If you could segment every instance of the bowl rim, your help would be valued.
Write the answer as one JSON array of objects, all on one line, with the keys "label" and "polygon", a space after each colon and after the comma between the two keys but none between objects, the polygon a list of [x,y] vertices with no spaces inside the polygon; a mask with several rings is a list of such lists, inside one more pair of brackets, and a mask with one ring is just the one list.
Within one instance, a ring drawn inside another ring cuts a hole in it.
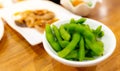
[{"label": "bowl rim", "polygon": [[4,34],[4,24],[1,18],[0,19],[0,40],[1,40]]},{"label": "bowl rim", "polygon": [[[76,61],[73,61],[67,60],[58,56],[55,54],[53,53],[56,52],[51,48],[48,48],[51,47],[48,42],[45,35],[45,33],[44,31],[43,44],[44,48],[48,54],[56,60],[62,63],[70,66],[79,67],[83,67],[95,65],[101,62],[102,61],[103,61],[109,57],[111,56],[114,51],[116,47],[116,39],[114,34],[107,26],[102,23],[92,19],[87,18],[87,20],[90,20],[100,24],[106,28],[110,33],[113,38],[114,41],[113,46],[111,49],[112,50],[108,52],[110,53],[108,53],[93,60],[80,62]],[[71,20],[69,19],[67,20],[61,20],[56,22],[51,25],[51,26],[57,24],[61,22],[65,22],[65,21],[69,22]],[[46,40],[48,45],[44,44],[46,43]],[[50,50],[52,49],[52,51]],[[53,50],[54,52],[52,52]],[[77,19],[78,19],[78,18],[77,17]],[[49,47],[47,47],[47,46],[48,46]]]}]

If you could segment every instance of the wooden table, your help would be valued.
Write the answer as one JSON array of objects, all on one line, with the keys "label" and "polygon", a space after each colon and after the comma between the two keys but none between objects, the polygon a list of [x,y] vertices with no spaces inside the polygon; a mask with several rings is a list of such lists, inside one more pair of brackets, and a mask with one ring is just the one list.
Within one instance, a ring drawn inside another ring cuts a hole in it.
[{"label": "wooden table", "polygon": [[44,49],[42,44],[41,44],[34,46],[29,45],[27,41],[19,34],[11,28],[6,24],[5,25],[5,32],[3,37],[1,41],[0,42],[0,71],[120,71],[120,0],[101,0],[104,2],[99,2],[91,13],[87,17],[97,20],[103,23],[109,27],[113,31],[115,35],[117,40],[117,44],[115,52],[113,53],[111,57],[108,58],[108,59],[97,65],[96,66],[88,67],[83,68],[83,67],[78,68],[74,67],[70,67],[62,64],[56,61],[49,56]]}]

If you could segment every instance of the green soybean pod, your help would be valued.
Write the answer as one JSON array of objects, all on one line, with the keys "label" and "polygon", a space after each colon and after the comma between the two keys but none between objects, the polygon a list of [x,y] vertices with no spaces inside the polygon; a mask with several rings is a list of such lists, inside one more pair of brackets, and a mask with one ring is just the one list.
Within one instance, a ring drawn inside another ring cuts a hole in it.
[{"label": "green soybean pod", "polygon": [[76,24],[82,24],[88,19],[81,17],[83,18],[78,19],[76,22]]},{"label": "green soybean pod", "polygon": [[70,24],[76,24],[76,22],[74,18],[73,17],[70,21]]},{"label": "green soybean pod", "polygon": [[85,57],[85,46],[83,45],[85,45],[83,37],[81,36],[80,42],[79,45],[79,61],[83,61]]},{"label": "green soybean pod", "polygon": [[88,24],[85,24],[86,29],[90,30],[92,33],[92,30]]},{"label": "green soybean pod", "polygon": [[61,50],[61,48],[58,42],[56,42],[53,34],[51,28],[49,24],[46,24],[45,30],[46,32],[46,39],[47,39],[49,43],[56,52],[57,50],[57,52]]},{"label": "green soybean pod", "polygon": [[85,57],[84,60],[94,60],[96,58],[92,57]]},{"label": "green soybean pod", "polygon": [[59,30],[55,25],[52,25],[52,28],[57,39],[59,43],[62,48],[67,47],[65,46],[69,44],[69,41],[62,40]]},{"label": "green soybean pod", "polygon": [[60,44],[62,48],[65,48],[69,43],[69,41],[66,41],[62,40],[64,41],[59,41]]},{"label": "green soybean pod", "polygon": [[102,26],[98,26],[96,30],[95,31],[96,34],[99,34],[102,28]]},{"label": "green soybean pod", "polygon": [[80,25],[76,24],[65,24],[64,26],[68,31],[72,31],[80,33],[90,40],[93,41],[97,40],[96,39],[94,35],[91,30],[87,29],[85,29],[87,28],[83,26],[79,24]]},{"label": "green soybean pod", "polygon": [[103,48],[104,46],[103,42],[99,40],[97,40],[98,47],[99,46]]},{"label": "green soybean pod", "polygon": [[80,39],[80,35],[78,33],[74,33],[71,41],[64,49],[58,52],[58,56],[59,56],[63,58],[67,56],[71,51],[75,49],[76,46]]},{"label": "green soybean pod", "polygon": [[52,25],[52,28],[56,37],[58,40],[58,41],[62,41],[62,39],[58,29],[55,25]]},{"label": "green soybean pod", "polygon": [[61,36],[64,40],[69,41],[71,37],[69,33],[65,30],[64,25],[61,25],[59,31],[60,29],[60,32]]},{"label": "green soybean pod", "polygon": [[94,31],[93,29],[93,33],[94,33],[96,37],[101,38],[104,34],[105,33],[101,30],[102,28],[102,26],[98,26]]},{"label": "green soybean pod", "polygon": [[64,28],[71,31],[74,30],[74,31],[78,30],[80,32],[84,32],[85,30],[86,29],[82,26],[77,24],[64,24]]},{"label": "green soybean pod", "polygon": [[93,43],[96,39],[95,36],[90,30],[86,30],[83,34],[85,37],[86,38],[92,41]]},{"label": "green soybean pod", "polygon": [[78,50],[74,50],[70,52],[65,58],[68,59],[78,59]]},{"label": "green soybean pod", "polygon": [[91,50],[88,50],[88,51],[85,56],[88,57],[93,57],[98,56],[96,53]]},{"label": "green soybean pod", "polygon": [[104,36],[104,32],[102,31],[98,34],[98,38],[100,38]]},{"label": "green soybean pod", "polygon": [[104,50],[103,45],[99,42],[97,41],[91,42],[91,40],[88,40],[86,37],[85,41],[86,43],[89,47],[96,55],[101,56],[102,55]]}]

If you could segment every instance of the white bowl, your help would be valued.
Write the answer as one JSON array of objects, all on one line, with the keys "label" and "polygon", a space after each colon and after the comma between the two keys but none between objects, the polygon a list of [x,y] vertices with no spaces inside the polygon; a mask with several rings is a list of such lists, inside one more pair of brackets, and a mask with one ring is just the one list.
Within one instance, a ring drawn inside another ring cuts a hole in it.
[{"label": "white bowl", "polygon": [[95,6],[97,2],[97,0],[86,0],[84,1],[89,1],[93,4],[92,5],[90,8],[87,4],[80,4],[76,6],[73,6],[71,2],[69,1],[71,0],[61,0],[60,2],[62,6],[63,6],[67,9],[76,14],[82,16],[87,16]]},{"label": "white bowl", "polygon": [[0,40],[1,40],[4,34],[4,24],[1,18],[0,19]]},{"label": "white bowl", "polygon": [[[87,23],[91,28],[95,29],[96,28],[100,25],[102,25],[102,30],[104,31],[104,35],[101,40],[104,44],[104,51],[103,56],[101,56],[93,60],[78,62],[80,61],[70,61],[65,59],[58,56],[57,54],[52,48],[48,42],[45,36],[45,32],[44,34],[43,43],[45,49],[50,56],[56,60],[66,65],[77,67],[83,67],[92,66],[97,64],[108,58],[108,57],[112,55],[113,51],[115,50],[116,44],[116,39],[113,33],[108,27],[101,23],[97,21],[91,19],[87,19],[85,23]],[[62,24],[69,22],[71,20],[66,20],[62,21],[59,21],[53,24],[56,25],[58,27]]]}]

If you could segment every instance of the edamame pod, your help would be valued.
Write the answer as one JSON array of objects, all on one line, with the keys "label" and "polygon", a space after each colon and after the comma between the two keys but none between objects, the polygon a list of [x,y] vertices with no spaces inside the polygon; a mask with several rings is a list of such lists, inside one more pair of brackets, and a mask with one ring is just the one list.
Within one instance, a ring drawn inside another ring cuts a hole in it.
[{"label": "edamame pod", "polygon": [[104,32],[100,29],[102,29],[102,26],[98,26],[95,31],[94,29],[93,32],[95,35],[97,39],[97,37],[100,38],[104,35]]},{"label": "edamame pod", "polygon": [[68,59],[78,59],[78,50],[74,50],[70,52],[65,58]]},{"label": "edamame pod", "polygon": [[84,60],[94,60],[96,58],[92,57],[85,57]]},{"label": "edamame pod", "polygon": [[98,35],[99,39],[100,38],[104,36],[104,32],[102,30]]},{"label": "edamame pod", "polygon": [[69,43],[69,41],[60,41],[60,44],[62,48],[65,48]]},{"label": "edamame pod", "polygon": [[55,25],[52,25],[52,28],[57,39],[59,43],[62,48],[67,47],[65,46],[69,44],[69,41],[62,40],[60,33],[58,29]]},{"label": "edamame pod", "polygon": [[71,37],[69,33],[65,30],[64,25],[61,25],[59,31],[60,29],[60,32],[61,36],[64,40],[69,41]]},{"label": "edamame pod", "polygon": [[56,52],[57,50],[57,52],[61,50],[61,48],[58,42],[56,42],[53,34],[51,28],[49,24],[46,24],[46,28],[45,29],[46,33],[46,37],[49,43]]},{"label": "edamame pod", "polygon": [[52,25],[52,28],[56,37],[58,40],[59,41],[63,40],[62,39],[58,29],[55,25]]},{"label": "edamame pod", "polygon": [[99,34],[101,30],[102,26],[98,26],[96,30],[95,31],[96,34]]},{"label": "edamame pod", "polygon": [[87,28],[81,25],[75,24],[65,24],[65,26],[64,26],[68,31],[72,31],[77,32],[81,34],[87,38],[92,41],[95,41],[96,39],[94,35],[91,31],[92,30],[85,29]]},{"label": "edamame pod", "polygon": [[80,35],[78,33],[74,33],[71,41],[63,50],[58,52],[58,56],[62,57],[63,58],[67,56],[71,51],[75,49],[76,46],[80,39]]},{"label": "edamame pod", "polygon": [[77,24],[82,24],[88,19],[84,18],[81,18],[77,20],[76,23]]},{"label": "edamame pod", "polygon": [[76,24],[76,22],[74,18],[73,17],[70,21],[70,24]]},{"label": "edamame pod", "polygon": [[97,41],[91,42],[90,40],[86,39],[85,40],[86,43],[93,52],[97,54],[95,55],[101,56],[102,55],[104,50],[103,45],[101,45],[101,43]]},{"label": "edamame pod", "polygon": [[81,37],[79,45],[79,61],[83,61],[85,57],[85,50],[84,41],[83,37]]}]

